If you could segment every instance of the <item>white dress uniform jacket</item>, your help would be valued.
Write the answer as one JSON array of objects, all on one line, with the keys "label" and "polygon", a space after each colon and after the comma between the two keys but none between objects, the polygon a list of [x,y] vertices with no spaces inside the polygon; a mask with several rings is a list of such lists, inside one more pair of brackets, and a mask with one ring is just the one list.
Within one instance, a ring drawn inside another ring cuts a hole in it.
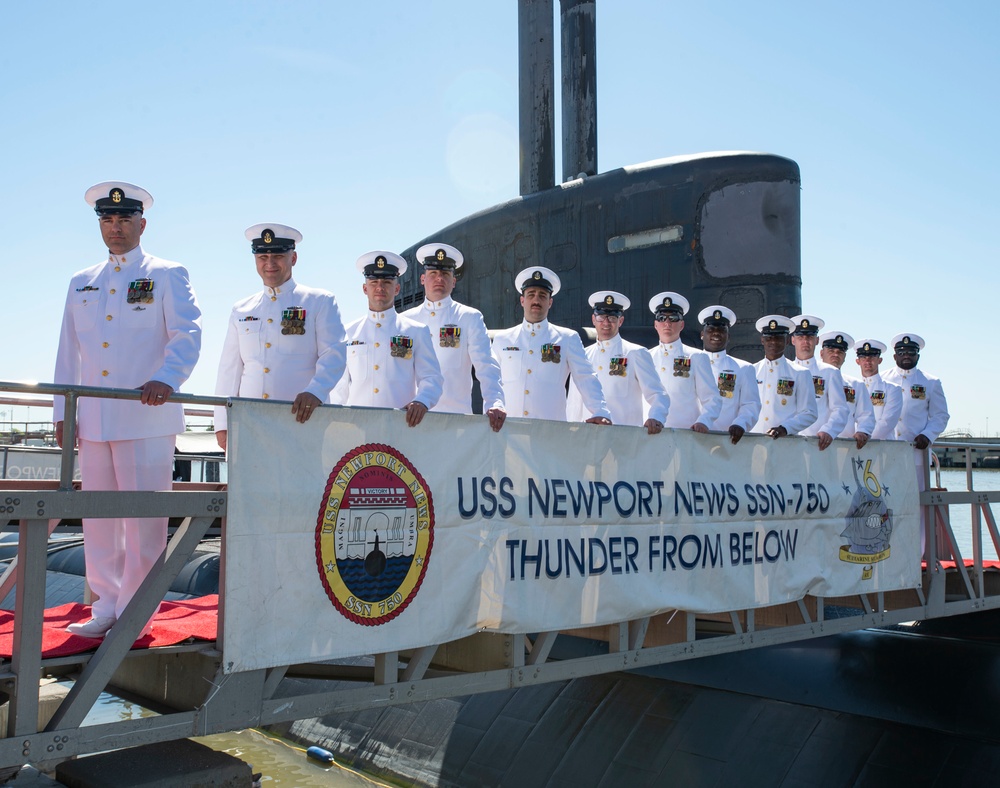
[{"label": "white dress uniform jacket", "polygon": [[849,414],[847,423],[838,437],[847,438],[852,438],[856,432],[862,432],[872,437],[876,425],[875,416],[871,401],[866,388],[861,379],[847,376],[841,373],[844,386],[843,388]]},{"label": "white dress uniform jacket", "polygon": [[[670,401],[654,369],[648,352],[640,345],[623,340],[619,334],[607,341],[598,341],[584,349],[600,382],[613,423],[617,425],[641,426],[645,423],[643,401],[648,409],[648,417],[664,423],[668,414]],[[567,421],[585,421],[593,415],[586,406],[576,385],[571,379],[567,401]]]},{"label": "white dress uniform jacket", "polygon": [[[146,255],[140,245],[125,255],[110,255],[107,260],[73,275],[67,294],[53,379],[55,383],[129,389],[138,388],[151,379],[162,382],[177,390],[189,377],[199,356],[201,340],[201,314],[185,268],[179,264]],[[78,402],[78,438],[98,442],[159,437],[183,433],[185,426],[182,405],[172,402],[153,408],[134,401],[82,397]],[[64,421],[64,398],[54,398],[53,421]]]},{"label": "white dress uniform jacket", "polygon": [[848,421],[849,413],[845,396],[843,379],[839,369],[813,357],[805,361],[793,360],[794,365],[808,371],[811,377],[818,413],[817,420],[810,426],[798,432],[802,435],[814,436],[823,431],[832,437],[837,437],[842,433]]},{"label": "white dress uniform jacket", "polygon": [[754,365],[761,404],[760,417],[751,432],[764,433],[773,428],[783,426],[789,435],[799,433],[814,423],[819,415],[811,377],[808,371],[794,365],[783,356],[773,361],[763,359]]},{"label": "white dress uniform jacket", "polygon": [[676,341],[668,344],[660,343],[648,350],[662,385],[669,397],[670,410],[664,423],[665,427],[688,429],[699,422],[709,428],[717,421],[723,405],[713,374],[710,361],[704,352]]},{"label": "white dress uniform jacket", "polygon": [[613,418],[606,404],[602,387],[588,359],[579,336],[575,331],[554,325],[545,320],[537,324],[524,321],[519,325],[497,332],[493,339],[492,352],[501,369],[501,379],[509,415],[519,417],[563,421],[567,419],[566,394],[565,389],[567,378],[571,376],[580,392],[585,406],[594,417]]},{"label": "white dress uniform jacket", "polygon": [[707,352],[722,403],[720,414],[713,424],[706,425],[712,429],[726,431],[733,425],[740,427],[746,432],[750,431],[759,418],[761,406],[755,371],[752,364],[741,359],[731,357],[726,350],[717,353]]},{"label": "white dress uniform jacket", "polygon": [[482,313],[474,308],[458,303],[449,296],[439,301],[425,300],[423,304],[406,311],[403,315],[425,325],[429,328],[434,349],[444,377],[444,386],[440,400],[432,410],[439,412],[471,414],[472,380],[471,376],[473,367],[481,389],[484,413],[493,408],[505,409],[504,395],[500,382],[500,368],[491,353],[491,345]]},{"label": "white dress uniform jacket", "polygon": [[[215,392],[218,396],[292,400],[300,393],[307,392],[328,403],[331,390],[343,376],[346,354],[344,329],[335,297],[327,291],[304,286],[290,279],[277,288],[267,288],[236,303],[232,309],[219,367]],[[227,430],[227,407],[216,407],[215,414],[215,430]],[[285,310],[303,310],[291,316],[295,324],[284,318]]]},{"label": "white dress uniform jacket", "polygon": [[897,367],[887,372],[884,377],[887,382],[897,384],[902,390],[902,412],[895,431],[897,439],[911,442],[921,433],[933,443],[946,428],[950,417],[947,408],[947,404],[940,380],[923,372],[918,368],[903,370]]},{"label": "white dress uniform jacket", "polygon": [[895,430],[901,414],[903,405],[901,387],[885,381],[877,374],[863,379],[864,386],[874,411],[876,422],[876,426],[870,438],[874,439],[896,440]]},{"label": "white dress uniform jacket", "polygon": [[346,331],[346,371],[331,396],[335,404],[392,408],[401,408],[416,400],[431,410],[441,398],[443,379],[427,327],[391,310],[383,312],[371,312],[350,324]]}]

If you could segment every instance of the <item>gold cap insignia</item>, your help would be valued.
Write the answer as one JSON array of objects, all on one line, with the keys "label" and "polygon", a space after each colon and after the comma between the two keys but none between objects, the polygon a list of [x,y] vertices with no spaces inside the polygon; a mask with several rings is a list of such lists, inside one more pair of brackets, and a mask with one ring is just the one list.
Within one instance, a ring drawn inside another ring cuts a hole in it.
[{"label": "gold cap insignia", "polygon": [[265,244],[270,244],[273,242],[274,238],[272,231],[266,228],[262,234],[262,239]]},{"label": "gold cap insignia", "polygon": [[539,280],[543,278],[542,277],[541,272],[536,270],[531,277],[535,280]]},{"label": "gold cap insignia", "polygon": [[123,191],[119,188],[113,188],[109,195],[113,203],[121,203],[124,196]]},{"label": "gold cap insignia", "polygon": [[777,328],[777,321],[772,319],[769,323],[768,327],[773,330]]},{"label": "gold cap insignia", "polygon": [[903,341],[904,344],[910,344],[912,339],[908,336],[904,336]]},{"label": "gold cap insignia", "polygon": [[438,249],[435,254],[435,258],[439,261],[445,260],[446,255],[445,251],[442,249]]},{"label": "gold cap insignia", "polygon": [[808,320],[807,319],[803,319],[800,323],[800,327],[804,329],[809,328],[810,325]]},{"label": "gold cap insignia", "polygon": [[713,318],[717,320],[722,318],[722,314],[720,310],[715,310],[713,313]]},{"label": "gold cap insignia", "polygon": [[864,351],[869,351],[872,349],[871,344],[866,342],[863,347]]},{"label": "gold cap insignia", "polygon": [[386,258],[380,255],[376,258],[375,263],[378,268],[384,268],[386,264]]},{"label": "gold cap insignia", "polygon": [[610,306],[614,304],[614,300],[612,295],[607,295],[605,299],[605,303]]},{"label": "gold cap insignia", "polygon": [[836,341],[842,343],[845,341],[843,337],[843,335],[839,335],[839,333],[836,337]]},{"label": "gold cap insignia", "polygon": [[666,307],[672,306],[672,299],[669,297],[665,297],[662,304],[665,308]]}]

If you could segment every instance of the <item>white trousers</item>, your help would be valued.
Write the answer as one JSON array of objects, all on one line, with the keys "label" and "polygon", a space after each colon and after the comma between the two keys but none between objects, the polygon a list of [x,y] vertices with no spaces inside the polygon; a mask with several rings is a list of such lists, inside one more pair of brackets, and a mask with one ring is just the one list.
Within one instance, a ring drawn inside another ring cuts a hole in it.
[{"label": "white trousers", "polygon": [[[97,597],[92,606],[93,617],[119,617],[164,549],[167,539],[167,518],[126,518],[109,519],[83,519],[83,526],[87,579],[91,589]],[[78,455],[81,473],[82,489],[96,491],[162,491],[171,489],[175,435],[142,439],[104,442],[80,441]]]}]

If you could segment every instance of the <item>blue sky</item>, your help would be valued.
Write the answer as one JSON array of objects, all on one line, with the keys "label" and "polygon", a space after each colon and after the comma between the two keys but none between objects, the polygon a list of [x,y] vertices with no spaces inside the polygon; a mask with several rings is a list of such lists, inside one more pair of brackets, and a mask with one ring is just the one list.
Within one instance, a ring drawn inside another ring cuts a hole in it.
[{"label": "blue sky", "polygon": [[[23,3],[7,9],[4,47],[0,51],[1,143],[4,147],[7,289],[0,330],[5,338],[0,379],[50,381],[68,277],[105,256],[94,215],[81,196],[96,181],[119,178],[141,184],[155,195],[143,241],[148,252],[187,264],[205,316],[203,356],[186,390],[211,394],[230,305],[259,287],[243,229],[262,220],[291,224],[304,232],[295,278],[336,292],[346,321],[361,315],[365,305],[353,260],[372,247],[398,250],[464,216],[517,195],[517,21],[515,0],[426,0],[422,2],[181,2],[153,4]],[[734,2],[676,3],[663,0],[602,0],[598,5],[599,168],[603,170],[673,155],[719,150],[762,150],[796,159],[802,172],[803,309],[858,337],[917,332],[929,342],[920,365],[943,379],[955,429],[1000,433],[993,392],[1000,390],[1000,366],[989,361],[998,273],[996,249],[1000,56],[1000,4]]]}]

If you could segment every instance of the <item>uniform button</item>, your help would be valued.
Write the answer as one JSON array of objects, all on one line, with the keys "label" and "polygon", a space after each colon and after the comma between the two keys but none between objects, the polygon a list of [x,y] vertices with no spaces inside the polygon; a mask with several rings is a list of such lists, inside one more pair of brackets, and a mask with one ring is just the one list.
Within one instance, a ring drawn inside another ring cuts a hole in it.
[{"label": "uniform button", "polygon": [[380,389],[376,388],[372,391],[376,394],[378,394]]},{"label": "uniform button", "polygon": [[766,415],[764,420],[766,421],[769,421],[769,417],[766,417]]},{"label": "uniform button", "polygon": [[120,272],[121,269],[119,265],[118,267],[117,264],[114,269],[116,272]]},{"label": "uniform button", "polygon": [[103,342],[102,345],[103,348],[105,348],[109,347],[109,343],[107,342]]},{"label": "uniform button", "polygon": [[271,343],[270,342],[266,342],[265,344],[265,348],[269,348],[271,347]]},{"label": "uniform button", "polygon": [[530,394],[530,391],[526,389],[524,392],[525,396],[526,395]]},{"label": "uniform button", "polygon": [[531,335],[533,337],[535,336],[535,332],[532,332]]},{"label": "uniform button", "polygon": [[265,374],[270,372],[270,369],[266,367],[263,370],[263,371]]},{"label": "uniform button", "polygon": [[376,328],[381,328],[381,323],[376,323]]},{"label": "uniform button", "polygon": [[528,416],[529,415],[527,410],[524,410],[523,413],[524,416]]},{"label": "uniform button", "polygon": [[375,365],[374,366],[374,370],[379,370],[379,365],[377,364]]},{"label": "uniform button", "polygon": [[598,366],[598,371],[602,371],[603,370],[603,366],[598,365],[600,366]]},{"label": "uniform button", "polygon": [[277,300],[275,296],[271,296],[270,299],[272,302]]},{"label": "uniform button", "polygon": [[533,350],[529,350],[529,354],[532,354],[533,356]]},{"label": "uniform button", "polygon": [[375,342],[374,346],[375,348],[379,348],[380,347],[380,343],[379,342]]},{"label": "uniform button", "polygon": [[769,399],[768,401],[765,401],[764,405],[769,405],[770,403]]},{"label": "uniform button", "polygon": [[273,319],[269,318],[267,320],[268,324],[273,323]]},{"label": "uniform button", "polygon": [[665,367],[661,367],[661,371],[665,371],[666,368]]},{"label": "uniform button", "polygon": [[111,315],[107,315],[106,318],[107,321],[112,321],[113,317]]},{"label": "uniform button", "polygon": [[432,317],[435,316],[436,316],[436,312],[431,311],[433,312],[430,313]]},{"label": "uniform button", "polygon": [[607,351],[603,348],[601,348],[600,351],[601,353],[605,353]]},{"label": "uniform button", "polygon": [[532,374],[532,370],[530,369],[528,369],[527,372],[527,374]]},{"label": "uniform button", "polygon": [[113,288],[109,291],[112,295],[116,293],[116,289]]},{"label": "uniform button", "polygon": [[263,395],[263,399],[269,399],[269,394],[265,393]]},{"label": "uniform button", "polygon": [[106,377],[109,375],[109,371],[107,370],[102,370],[102,376]]}]

